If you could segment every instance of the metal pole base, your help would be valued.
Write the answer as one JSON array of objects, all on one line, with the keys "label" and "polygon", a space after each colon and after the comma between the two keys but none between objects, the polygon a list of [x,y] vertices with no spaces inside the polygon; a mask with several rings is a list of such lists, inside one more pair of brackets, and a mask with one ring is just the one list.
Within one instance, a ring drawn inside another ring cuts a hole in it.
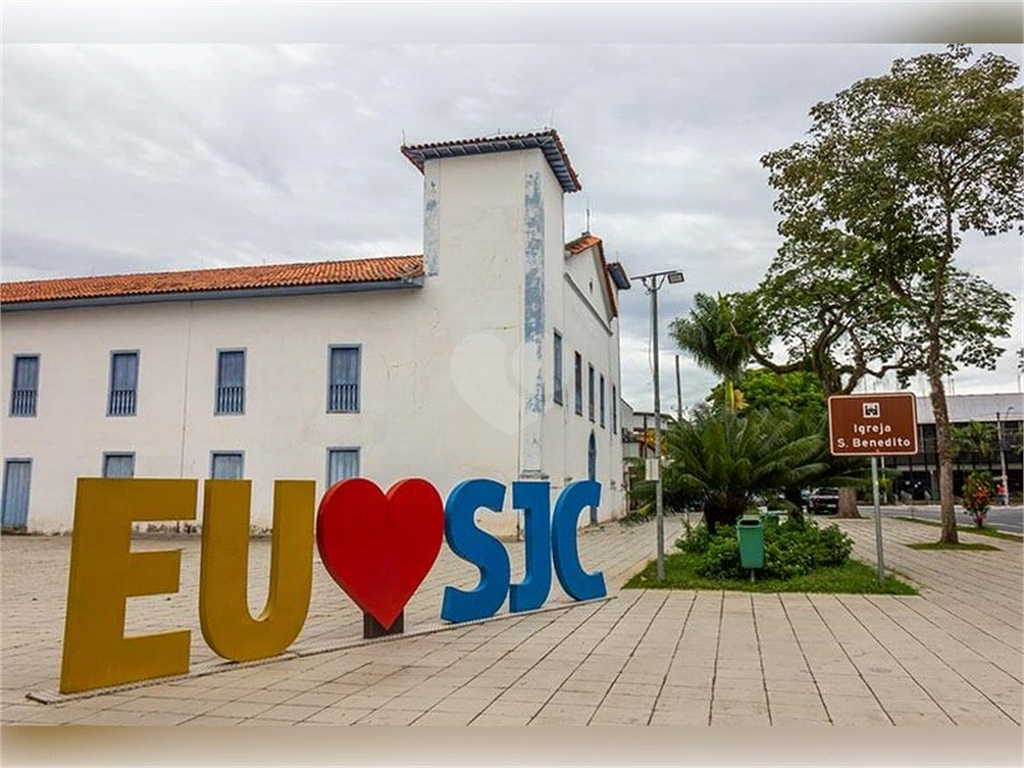
[{"label": "metal pole base", "polygon": [[363,613],[363,635],[364,639],[371,639],[404,633],[404,610],[396,619],[390,628],[386,628],[382,625],[370,614],[366,612]]}]

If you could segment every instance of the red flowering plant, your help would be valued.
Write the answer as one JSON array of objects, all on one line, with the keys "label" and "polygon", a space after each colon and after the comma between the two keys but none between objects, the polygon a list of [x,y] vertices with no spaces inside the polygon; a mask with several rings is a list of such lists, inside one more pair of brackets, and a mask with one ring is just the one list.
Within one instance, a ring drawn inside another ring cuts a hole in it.
[{"label": "red flowering plant", "polygon": [[996,492],[992,478],[988,473],[972,472],[969,476],[964,488],[962,503],[965,510],[972,518],[978,528],[983,527],[987,512],[996,496]]}]

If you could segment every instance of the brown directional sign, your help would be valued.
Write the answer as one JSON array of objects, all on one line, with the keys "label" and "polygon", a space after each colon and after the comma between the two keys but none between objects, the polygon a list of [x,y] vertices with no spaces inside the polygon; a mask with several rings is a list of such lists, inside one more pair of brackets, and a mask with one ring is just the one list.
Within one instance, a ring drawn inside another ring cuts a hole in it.
[{"label": "brown directional sign", "polygon": [[831,455],[865,456],[914,455],[918,451],[916,405],[916,397],[911,392],[849,395],[835,395],[828,398],[829,417],[830,451]]}]

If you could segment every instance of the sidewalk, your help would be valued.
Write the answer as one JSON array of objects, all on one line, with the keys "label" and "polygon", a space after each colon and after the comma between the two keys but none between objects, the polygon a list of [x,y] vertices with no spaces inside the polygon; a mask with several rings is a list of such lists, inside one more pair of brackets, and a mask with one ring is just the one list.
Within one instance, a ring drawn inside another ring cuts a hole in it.
[{"label": "sidewalk", "polygon": [[[361,641],[361,615],[316,562],[310,616],[288,659],[242,667],[219,662],[201,639],[197,614],[198,538],[150,539],[137,542],[137,549],[183,548],[180,593],[129,600],[127,635],[186,627],[192,630],[192,676],[68,701],[57,696],[70,538],[64,537],[3,537],[2,542],[2,719],[3,724],[188,725],[518,725],[605,724],[726,725],[1020,725],[1022,705],[1022,544],[962,534],[962,539],[1000,547],[994,552],[915,551],[904,543],[936,540],[934,527],[884,519],[885,563],[919,585],[920,597],[619,590],[620,585],[654,554],[654,527],[611,524],[580,535],[581,561],[588,570],[604,570],[610,600],[575,604],[554,583],[546,611],[508,616],[504,607],[495,620],[442,629],[437,614],[444,584],[473,588],[478,571],[443,548],[437,564],[407,608],[405,637],[372,642]],[[259,610],[265,596],[270,540],[258,540],[252,545],[250,608]],[[874,520],[838,521],[855,540],[855,557],[875,564]],[[522,577],[522,544],[510,544],[514,580]],[[682,520],[666,520],[667,547],[680,535]],[[42,704],[25,699],[27,692],[53,696],[58,703]]]}]

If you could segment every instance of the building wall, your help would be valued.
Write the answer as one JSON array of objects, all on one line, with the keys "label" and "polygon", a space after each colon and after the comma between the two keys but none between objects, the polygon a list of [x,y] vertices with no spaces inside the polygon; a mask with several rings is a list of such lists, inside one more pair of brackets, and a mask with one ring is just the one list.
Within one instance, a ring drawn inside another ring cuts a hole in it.
[{"label": "building wall", "polygon": [[[580,298],[566,290],[562,190],[539,150],[428,161],[425,168],[425,253],[429,274],[423,287],[382,291],[3,312],[3,458],[32,458],[28,530],[57,531],[71,527],[75,477],[101,475],[103,452],[134,452],[136,477],[210,477],[212,451],[243,451],[245,477],[253,481],[252,523],[270,526],[273,479],[316,479],[318,497],[325,491],[328,448],[359,448],[361,473],[385,488],[402,477],[421,476],[434,483],[443,497],[464,478],[489,477],[509,485],[520,477],[548,477],[554,495],[571,479],[586,478],[587,439],[594,430],[602,491],[601,520],[621,513],[621,446],[607,416],[605,429],[572,411],[572,351],[578,349],[606,376],[606,410],[611,404],[611,382],[619,387],[617,323],[601,328]],[[526,344],[527,187],[531,184],[542,213],[543,314],[539,351]],[[354,343],[361,346],[360,411],[353,414],[327,413],[329,346]],[[111,351],[139,350],[138,399],[136,416],[106,416]],[[218,349],[245,349],[245,414],[214,415]],[[10,417],[13,357],[18,354],[40,354],[39,391],[36,417]],[[566,403],[559,407],[551,402],[553,367],[552,328],[563,331]],[[481,524],[500,534],[515,533],[517,523],[508,489],[504,514],[478,513]],[[531,365],[537,368],[542,394],[539,415],[531,425],[523,396]],[[540,472],[532,474],[530,442],[540,435]]]}]

